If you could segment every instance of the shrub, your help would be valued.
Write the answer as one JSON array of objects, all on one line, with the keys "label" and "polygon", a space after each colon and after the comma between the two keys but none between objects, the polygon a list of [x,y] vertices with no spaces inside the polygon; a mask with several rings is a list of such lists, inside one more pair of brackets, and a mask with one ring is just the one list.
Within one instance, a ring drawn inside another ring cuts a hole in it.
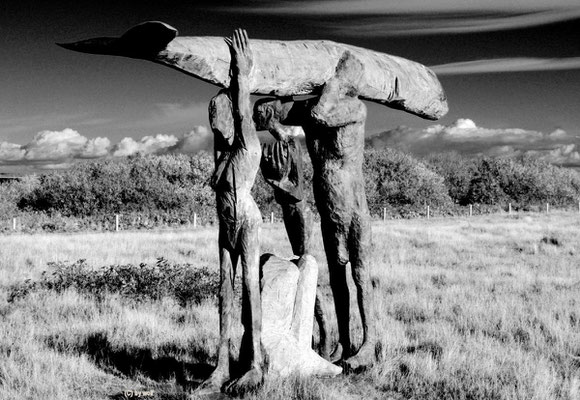
[{"label": "shrub", "polygon": [[54,270],[50,273],[46,270],[38,281],[28,280],[22,283],[14,285],[9,289],[8,301],[12,302],[18,299],[26,297],[29,293],[41,290],[46,290],[60,292],[72,288],[83,294],[91,295],[99,298],[108,293],[119,294],[125,298],[135,301],[158,300],[164,297],[174,297],[182,307],[192,303],[199,303],[205,299],[215,298],[219,289],[219,274],[205,267],[195,268],[188,264],[182,265],[177,264],[172,265],[160,257],[155,265],[141,264],[137,266],[131,264],[125,265],[115,265],[94,269],[88,266],[83,259],[72,263],[61,262],[48,264]]},{"label": "shrub", "polygon": [[18,203],[21,198],[30,194],[35,189],[39,182],[39,178],[35,175],[23,176],[20,180],[3,183],[0,183],[0,215],[11,216],[18,214],[20,210],[18,208]]},{"label": "shrub", "polygon": [[471,180],[468,192],[465,200],[467,204],[484,204],[488,205],[505,203],[508,197],[502,189],[508,185],[508,181],[504,169],[502,169],[503,164],[501,160],[484,157],[477,163],[475,172]]},{"label": "shrub", "polygon": [[371,212],[379,213],[381,208],[387,205],[400,209],[405,208],[422,208],[424,204],[442,206],[449,205],[451,201],[442,176],[428,168],[425,164],[407,154],[388,149],[380,150],[367,150],[365,157],[364,174],[368,201]]},{"label": "shrub", "polygon": [[18,203],[19,208],[79,217],[108,214],[139,212],[177,212],[190,217],[195,211],[206,220],[210,218],[214,219],[214,193],[207,182],[213,170],[213,161],[208,153],[202,152],[194,156],[176,155],[152,156],[134,156],[119,160],[103,160],[75,165],[73,169],[42,175],[37,186],[28,193],[23,193]]},{"label": "shrub", "polygon": [[449,153],[441,153],[428,157],[425,161],[427,166],[442,176],[449,195],[454,202],[463,205],[469,205],[467,198],[471,182],[477,167],[476,160],[467,158],[454,152]]},{"label": "shrub", "polygon": [[[214,168],[213,157],[205,151],[193,155],[140,155],[123,158],[80,163],[69,170],[22,178],[19,182],[0,184],[0,214],[7,218],[0,225],[0,231],[10,231],[12,226],[7,220],[14,216],[19,216],[19,230],[26,232],[42,229],[52,231],[109,230],[114,228],[114,214],[121,214],[124,228],[149,228],[166,225],[182,225],[192,221],[194,212],[203,224],[216,223],[215,194],[209,184]],[[514,209],[532,210],[548,203],[557,207],[575,204],[580,200],[580,174],[573,170],[552,165],[531,157],[523,157],[518,159],[490,158],[470,159],[454,153],[439,154],[420,161],[407,154],[386,148],[380,150],[366,149],[363,170],[370,214],[381,215],[384,206],[391,217],[414,217],[425,215],[425,205],[431,205],[432,213],[439,215],[454,215],[466,213],[460,206],[472,204],[482,211],[506,207],[509,201]],[[258,172],[252,192],[263,215],[267,218],[272,211],[281,219],[281,211],[274,199],[273,190]],[[312,190],[312,167],[307,151],[303,151],[306,200],[316,216],[316,210]]]}]

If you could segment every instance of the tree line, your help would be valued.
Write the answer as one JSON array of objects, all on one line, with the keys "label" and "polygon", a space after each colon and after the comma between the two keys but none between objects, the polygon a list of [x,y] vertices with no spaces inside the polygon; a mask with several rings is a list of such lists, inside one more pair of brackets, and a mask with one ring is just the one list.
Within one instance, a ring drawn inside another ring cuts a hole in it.
[{"label": "tree line", "polygon": [[[214,169],[213,156],[204,151],[193,155],[138,155],[120,159],[108,159],[81,163],[70,169],[26,177],[17,182],[0,184],[0,213],[8,217],[20,213],[56,214],[68,217],[93,217],[115,214],[128,214],[169,215],[189,221],[195,212],[202,222],[216,221],[214,193],[208,182]],[[577,204],[580,199],[580,175],[577,171],[553,165],[531,157],[511,158],[468,158],[455,153],[436,154],[423,160],[388,148],[377,150],[369,148],[365,150],[364,174],[369,207],[373,215],[379,216],[385,207],[391,216],[412,216],[423,211],[426,204],[441,214],[452,215],[461,212],[461,207],[471,205],[490,207],[504,207],[510,202],[515,210],[529,210],[546,203],[562,207]],[[265,216],[273,212],[280,215],[272,190],[259,173],[253,190],[255,199]],[[311,188],[312,170],[310,162],[305,155],[305,178],[309,202],[315,210]]]}]

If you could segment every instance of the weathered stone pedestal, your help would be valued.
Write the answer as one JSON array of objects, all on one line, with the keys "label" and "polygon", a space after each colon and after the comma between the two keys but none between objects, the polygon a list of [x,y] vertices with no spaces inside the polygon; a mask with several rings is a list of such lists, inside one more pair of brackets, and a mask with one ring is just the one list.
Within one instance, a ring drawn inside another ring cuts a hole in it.
[{"label": "weathered stone pedestal", "polygon": [[283,377],[294,374],[308,376],[331,377],[341,373],[342,369],[319,356],[311,347],[314,309],[318,272],[318,267],[315,258],[307,254],[294,262],[271,255],[263,255],[261,266],[262,277],[260,282],[262,303],[262,340],[267,362],[266,374]]}]

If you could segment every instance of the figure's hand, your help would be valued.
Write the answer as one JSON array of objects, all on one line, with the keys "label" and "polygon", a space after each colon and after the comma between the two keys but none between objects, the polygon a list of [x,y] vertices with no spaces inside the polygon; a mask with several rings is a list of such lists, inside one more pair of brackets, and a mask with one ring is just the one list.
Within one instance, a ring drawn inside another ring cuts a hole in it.
[{"label": "figure's hand", "polygon": [[303,200],[303,187],[302,176],[298,169],[297,163],[302,162],[300,152],[294,142],[279,141],[269,145],[264,144],[262,148],[261,170],[264,177],[269,184],[282,191],[285,195],[287,201],[296,202]]},{"label": "figure's hand", "polygon": [[236,29],[231,38],[224,38],[230,49],[232,60],[231,67],[232,65],[232,72],[240,76],[249,76],[253,65],[253,58],[249,43],[247,32],[243,29]]},{"label": "figure's hand", "polygon": [[261,162],[262,172],[265,178],[270,182],[280,182],[288,179],[291,161],[289,158],[288,143],[279,141],[269,144],[264,144],[262,147],[262,157]]}]

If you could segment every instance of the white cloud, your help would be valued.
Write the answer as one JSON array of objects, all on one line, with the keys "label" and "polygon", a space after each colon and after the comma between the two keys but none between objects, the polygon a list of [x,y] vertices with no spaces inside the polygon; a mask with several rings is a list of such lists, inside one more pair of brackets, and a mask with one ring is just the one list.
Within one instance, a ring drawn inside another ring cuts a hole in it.
[{"label": "white cloud", "polygon": [[58,170],[71,168],[74,164],[73,162],[64,162],[60,163],[56,163],[40,164],[36,165],[37,168],[45,170]]},{"label": "white cloud", "polygon": [[[405,35],[462,33],[501,30],[527,27],[574,19],[580,17],[580,6],[576,0],[529,0],[525,1],[501,0],[489,0],[484,2],[475,0],[462,1],[450,0],[408,0],[404,1],[394,0],[359,0],[355,3],[347,0],[319,0],[311,1],[262,2],[252,7],[229,7],[225,11],[275,15],[303,15],[320,19],[319,25],[336,33],[348,36],[379,37]],[[344,16],[328,23],[328,16]]]},{"label": "white cloud", "polygon": [[576,69],[580,68],[580,57],[573,57],[569,58],[553,59],[531,58],[512,58],[492,59],[478,60],[445,64],[430,67],[437,75],[457,75],[483,73],[514,72],[559,70]]},{"label": "white cloud", "polygon": [[50,161],[57,161],[78,158],[92,158],[101,157],[107,155],[110,144],[109,139],[100,137],[89,139],[81,135],[77,131],[67,128],[61,131],[42,131],[36,134],[32,141],[21,148],[25,150],[24,159],[35,162]]},{"label": "white cloud", "polygon": [[566,10],[579,7],[576,0],[528,0],[524,1],[504,0],[488,0],[484,2],[476,0],[466,0],[462,1],[452,0],[407,0],[403,2],[398,0],[359,0],[355,3],[349,0],[311,0],[307,1],[287,1],[275,3],[270,1],[262,1],[260,5],[252,7],[231,7],[230,10],[244,10],[248,12],[267,14],[325,14],[329,15],[346,14],[409,13],[425,13],[491,11],[516,12],[554,10]]},{"label": "white cloud", "polygon": [[103,137],[87,138],[75,130],[68,128],[61,131],[51,131],[47,130],[38,132],[30,142],[24,145],[7,142],[0,142],[0,165],[33,165],[38,168],[50,169],[55,168],[64,168],[73,164],[76,159],[94,159],[106,157],[120,157],[132,155],[138,153],[144,154],[185,153],[191,154],[203,150],[209,150],[213,145],[213,136],[205,126],[197,126],[190,132],[178,137],[174,135],[160,134],[153,136],[146,136],[138,140],[126,136],[112,147],[110,139]]},{"label": "white cloud", "polygon": [[61,131],[42,131],[36,134],[32,141],[24,147],[26,151],[24,158],[31,161],[39,161],[62,160],[79,154],[87,142],[87,138],[81,135],[77,131],[67,128]]},{"label": "white cloud", "polygon": [[153,154],[173,146],[179,141],[174,135],[159,134],[155,136],[145,136],[139,141],[135,141],[133,138],[127,137],[121,140],[114,148],[112,155],[116,157],[128,156],[136,153],[147,154]]},{"label": "white cloud", "polygon": [[[477,12],[473,13],[466,12],[459,15],[455,13],[436,15],[429,13],[422,15],[414,15],[410,13],[406,15],[383,15],[368,17],[360,16],[352,17],[337,24],[333,22],[322,22],[323,27],[332,30],[335,34],[352,37],[387,37],[421,35],[448,34],[455,34],[518,29],[569,20],[580,17],[580,10],[570,10],[542,11],[529,11],[522,14],[505,13],[494,17]],[[495,10],[496,13],[502,10]]]},{"label": "white cloud", "polygon": [[541,153],[536,153],[541,158],[549,162],[568,165],[573,164],[580,165],[580,158],[579,147],[574,144],[569,144],[567,145],[560,145],[554,149]]},{"label": "white cloud", "polygon": [[460,130],[471,129],[476,129],[477,127],[475,123],[475,122],[470,119],[458,119],[455,123],[450,126],[450,129]]},{"label": "white cloud", "polygon": [[206,126],[201,125],[196,127],[191,131],[183,135],[175,144],[167,150],[171,152],[190,154],[195,153],[201,150],[210,150],[213,146],[213,135]]},{"label": "white cloud", "polygon": [[555,139],[561,138],[565,138],[568,135],[567,132],[562,129],[558,128],[552,132],[548,134],[549,137]]},{"label": "white cloud", "polygon": [[373,147],[378,148],[386,146],[405,151],[420,156],[425,156],[435,153],[454,151],[465,155],[514,156],[529,154],[553,163],[580,166],[580,152],[578,137],[559,129],[547,134],[541,132],[519,128],[495,129],[479,127],[471,119],[460,119],[447,126],[436,124],[420,130],[402,127],[367,138],[367,142]]},{"label": "white cloud", "polygon": [[96,137],[98,138],[89,139],[84,146],[81,151],[79,155],[80,158],[99,158],[108,155],[110,146],[111,144],[109,138]]},{"label": "white cloud", "polygon": [[26,152],[21,145],[5,142],[0,142],[0,162],[5,161],[18,161],[23,159]]},{"label": "white cloud", "polygon": [[192,154],[202,150],[210,150],[213,146],[213,135],[206,126],[201,125],[195,127],[189,132],[184,134],[180,137],[173,135],[160,134],[153,136],[146,136],[138,141],[128,137],[123,139],[117,144],[113,148],[111,155],[117,157],[127,156],[138,153],[147,154],[154,154],[177,153]]}]

